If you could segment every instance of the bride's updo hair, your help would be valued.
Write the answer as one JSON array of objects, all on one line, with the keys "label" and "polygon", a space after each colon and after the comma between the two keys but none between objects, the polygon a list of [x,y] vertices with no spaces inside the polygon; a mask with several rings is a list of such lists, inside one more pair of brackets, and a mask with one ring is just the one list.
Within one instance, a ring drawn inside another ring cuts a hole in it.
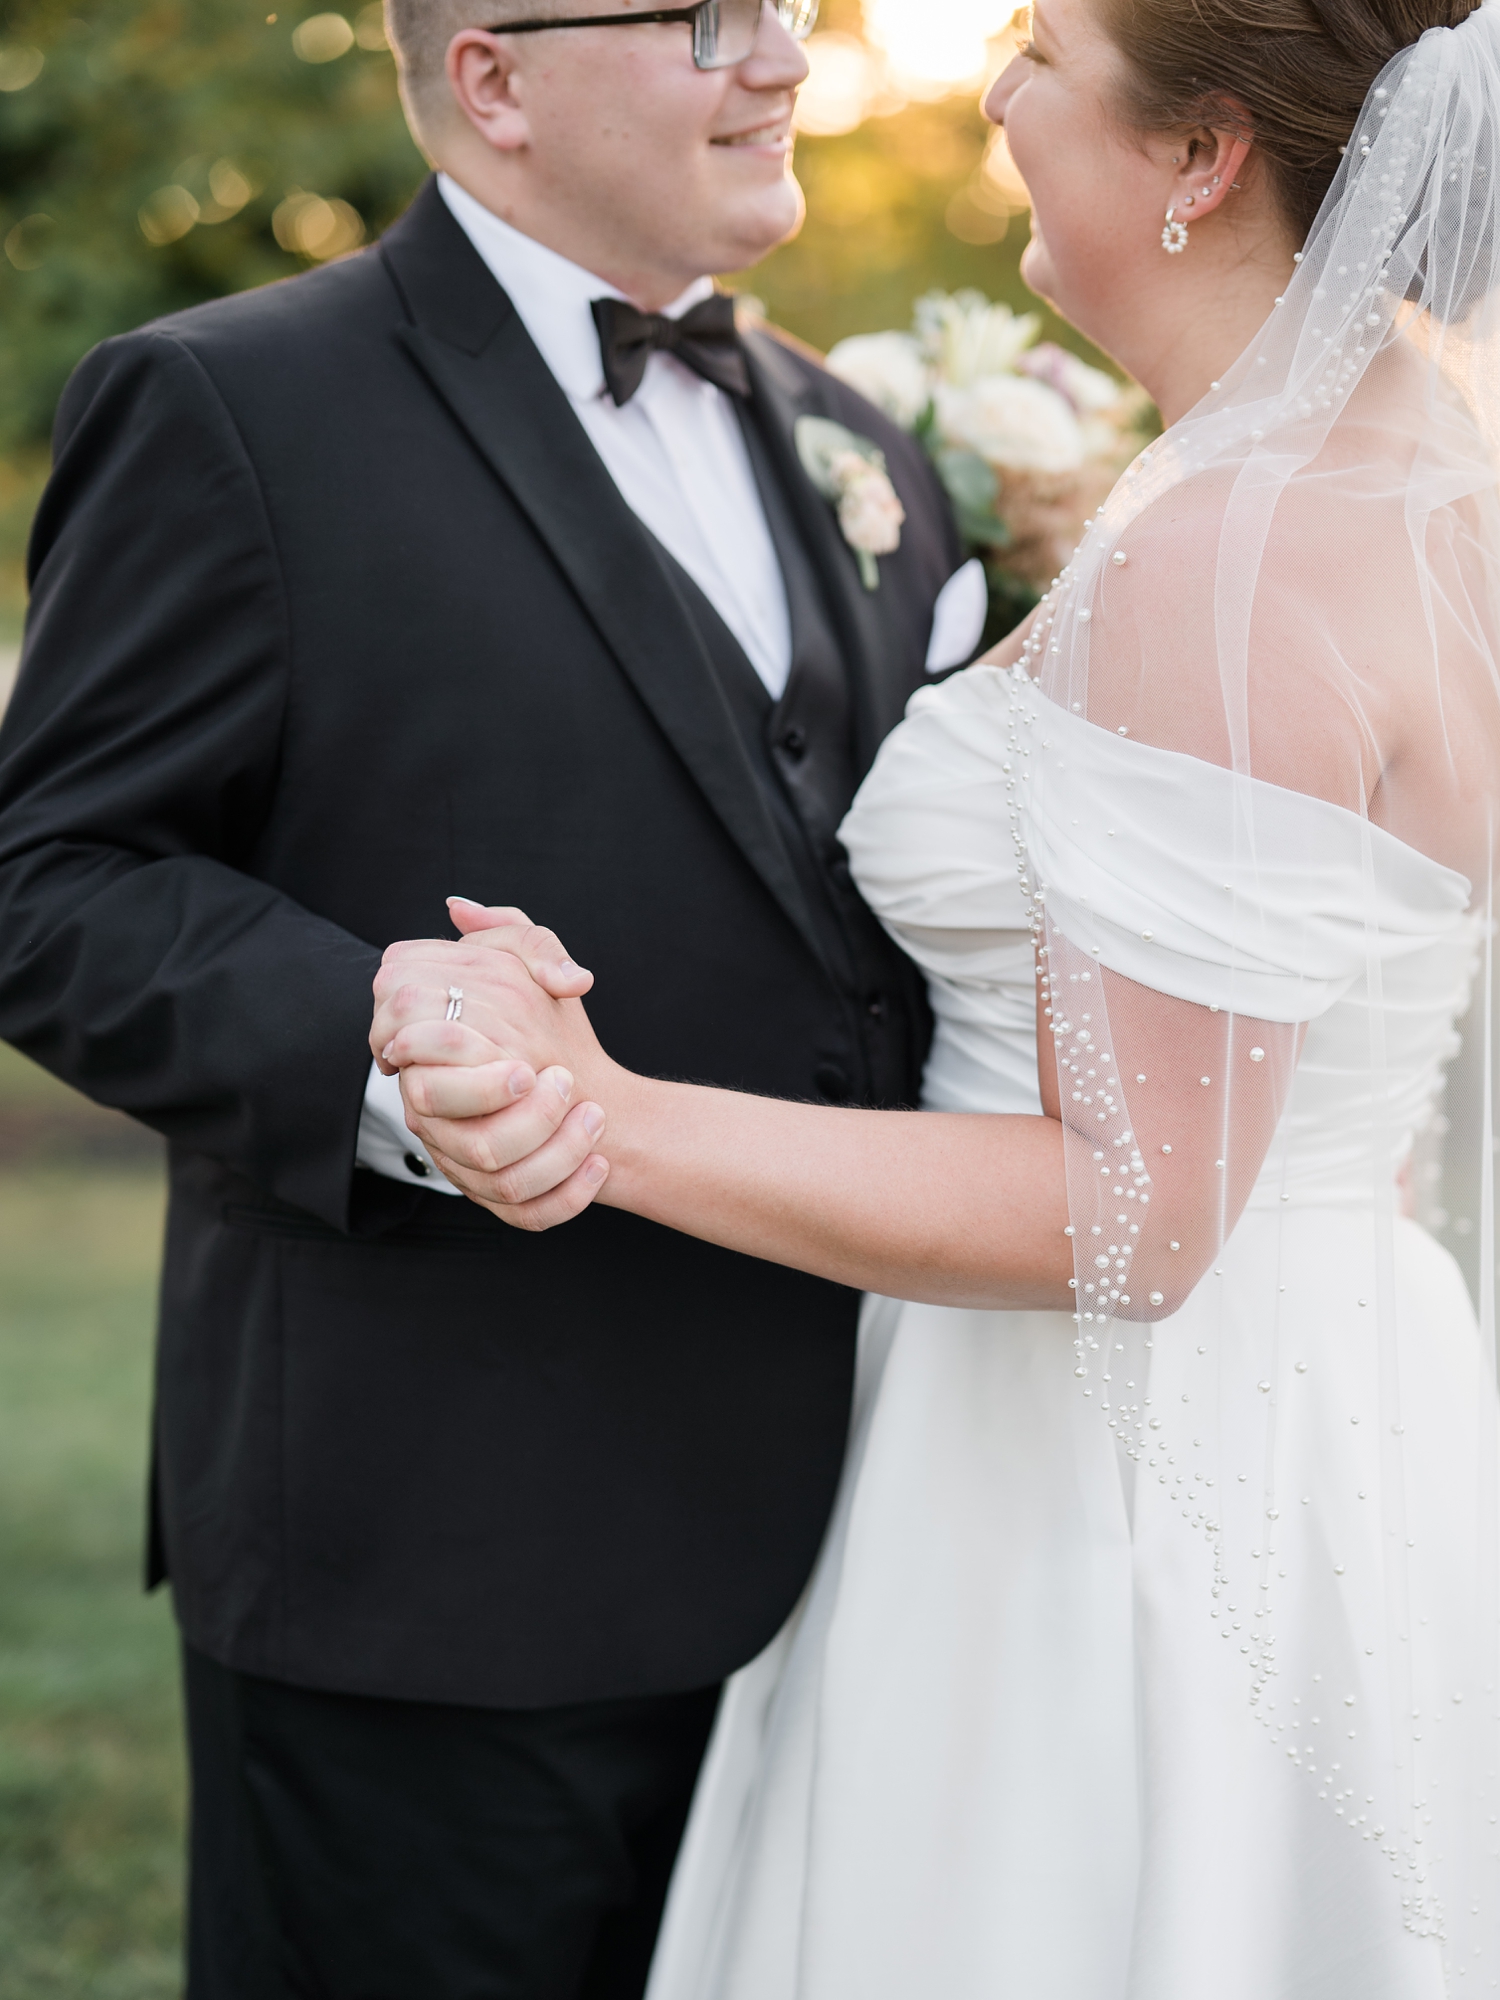
[{"label": "bride's updo hair", "polygon": [[1123,58],[1123,114],[1132,127],[1165,134],[1199,125],[1249,132],[1263,158],[1274,197],[1298,242],[1306,239],[1367,95],[1384,65],[1431,27],[1456,27],[1475,9],[1479,0],[1102,0],[1102,22]]}]

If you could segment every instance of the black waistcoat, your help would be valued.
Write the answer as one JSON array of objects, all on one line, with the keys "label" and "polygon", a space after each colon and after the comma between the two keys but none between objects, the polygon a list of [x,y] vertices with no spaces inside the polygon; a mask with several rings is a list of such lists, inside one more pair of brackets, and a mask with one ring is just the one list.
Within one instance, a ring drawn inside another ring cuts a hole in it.
[{"label": "black waistcoat", "polygon": [[780,699],[773,699],[740,643],[698,585],[665,549],[661,552],[720,682],[797,879],[846,1023],[842,1046],[828,1050],[814,1073],[818,1092],[828,1102],[895,1106],[910,1101],[911,1083],[930,1029],[922,983],[858,895],[837,832],[857,789],[850,668],[819,581],[756,423],[742,407],[742,428],[786,591],[791,637],[791,667]]}]

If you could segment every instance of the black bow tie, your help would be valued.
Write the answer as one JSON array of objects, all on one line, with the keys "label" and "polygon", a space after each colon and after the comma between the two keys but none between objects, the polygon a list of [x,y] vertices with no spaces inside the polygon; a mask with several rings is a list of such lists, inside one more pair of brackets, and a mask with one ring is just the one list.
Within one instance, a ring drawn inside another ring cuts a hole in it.
[{"label": "black bow tie", "polygon": [[748,398],[751,387],[747,365],[736,334],[734,298],[717,292],[677,319],[641,311],[624,300],[606,298],[593,301],[591,309],[598,330],[605,381],[617,407],[626,404],[639,388],[652,352],[668,352],[707,381],[732,394]]}]

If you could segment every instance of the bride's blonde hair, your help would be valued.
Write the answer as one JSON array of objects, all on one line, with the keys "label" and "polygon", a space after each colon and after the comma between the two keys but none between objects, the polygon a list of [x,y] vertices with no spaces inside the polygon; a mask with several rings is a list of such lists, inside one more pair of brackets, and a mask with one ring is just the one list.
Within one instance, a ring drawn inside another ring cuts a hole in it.
[{"label": "bride's blonde hair", "polygon": [[1252,135],[1266,167],[1271,194],[1298,242],[1309,232],[1369,91],[1385,65],[1432,27],[1456,27],[1476,8],[1479,0],[1102,0],[1103,24],[1123,59],[1122,112],[1130,126],[1166,134],[1205,124]]}]

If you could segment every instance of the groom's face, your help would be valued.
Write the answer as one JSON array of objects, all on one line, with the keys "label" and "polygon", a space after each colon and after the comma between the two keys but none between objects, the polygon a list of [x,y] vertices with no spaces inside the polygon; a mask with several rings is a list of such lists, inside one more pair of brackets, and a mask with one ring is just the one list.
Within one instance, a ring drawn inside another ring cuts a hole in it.
[{"label": "groom's face", "polygon": [[[642,304],[662,305],[698,275],[745,268],[794,231],[801,216],[801,194],[791,175],[791,124],[796,92],[807,73],[806,57],[767,5],[750,56],[730,69],[701,71],[693,64],[691,29],[682,22],[547,31],[519,36],[468,31],[455,37],[447,58],[450,83],[468,125],[498,157],[514,200],[500,210],[518,225],[605,276],[628,270],[656,274],[667,298],[641,298]],[[579,3],[543,10],[562,14],[641,11],[639,6]],[[645,287],[645,278],[622,287],[634,295]]]}]

